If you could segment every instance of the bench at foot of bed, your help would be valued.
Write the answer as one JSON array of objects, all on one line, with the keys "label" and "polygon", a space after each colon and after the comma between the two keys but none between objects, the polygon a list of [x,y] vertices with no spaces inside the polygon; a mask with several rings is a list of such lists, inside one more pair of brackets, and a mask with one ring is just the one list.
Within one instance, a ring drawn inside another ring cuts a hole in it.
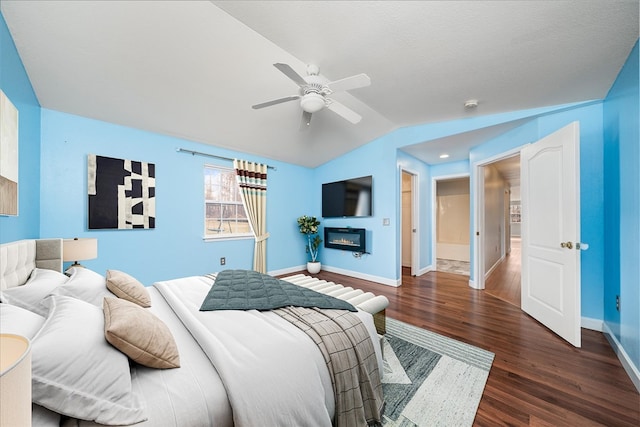
[{"label": "bench at foot of bed", "polygon": [[378,334],[384,335],[386,331],[385,310],[389,303],[388,299],[384,296],[377,296],[372,293],[330,282],[301,274],[291,276],[280,279],[304,287],[347,301],[359,310],[365,311],[373,315],[374,321]]}]

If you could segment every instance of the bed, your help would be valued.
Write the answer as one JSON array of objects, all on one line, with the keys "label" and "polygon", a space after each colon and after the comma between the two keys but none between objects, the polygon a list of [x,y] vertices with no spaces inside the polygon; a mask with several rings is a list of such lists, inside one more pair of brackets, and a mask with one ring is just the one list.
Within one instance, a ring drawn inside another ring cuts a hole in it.
[{"label": "bed", "polygon": [[[203,312],[207,301],[237,302],[237,292],[224,299],[212,295],[227,281],[237,287],[241,277],[255,278],[251,272],[228,272],[163,281],[145,287],[125,272],[110,270],[103,274],[82,268],[72,268],[62,274],[61,239],[21,241],[0,245],[0,332],[26,336],[32,342],[33,426],[59,426],[133,425],[146,426],[220,426],[287,425],[295,426],[379,425],[383,404],[380,383],[382,356],[372,316],[368,312],[288,306],[269,310],[239,309],[232,305]],[[334,357],[349,355],[349,369],[342,369]],[[351,323],[339,332],[325,330],[326,325]],[[332,351],[326,341],[341,341],[344,348]],[[357,389],[357,399],[346,391],[344,387]]]}]

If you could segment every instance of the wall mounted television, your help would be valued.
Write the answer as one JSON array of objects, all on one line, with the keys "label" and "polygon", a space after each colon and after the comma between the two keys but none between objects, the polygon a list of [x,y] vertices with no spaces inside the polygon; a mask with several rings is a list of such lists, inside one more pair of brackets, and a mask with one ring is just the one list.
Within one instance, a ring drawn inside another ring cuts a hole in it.
[{"label": "wall mounted television", "polygon": [[326,218],[335,217],[363,217],[372,216],[372,175],[322,184],[322,217]]}]

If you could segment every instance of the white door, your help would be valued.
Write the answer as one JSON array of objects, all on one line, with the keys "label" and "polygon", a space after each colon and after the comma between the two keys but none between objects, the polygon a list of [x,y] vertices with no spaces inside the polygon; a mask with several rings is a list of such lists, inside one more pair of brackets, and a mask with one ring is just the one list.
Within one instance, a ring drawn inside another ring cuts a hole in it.
[{"label": "white door", "polygon": [[580,323],[581,319],[580,298],[580,252],[576,243],[580,241],[579,178],[579,123],[575,122],[526,147],[521,151],[522,253],[522,273],[521,306],[523,310],[577,348],[581,346]]}]

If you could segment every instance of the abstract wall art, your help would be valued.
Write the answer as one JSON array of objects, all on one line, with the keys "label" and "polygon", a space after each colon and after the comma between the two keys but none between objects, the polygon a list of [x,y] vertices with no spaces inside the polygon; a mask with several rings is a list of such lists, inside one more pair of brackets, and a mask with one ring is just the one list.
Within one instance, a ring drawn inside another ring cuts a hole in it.
[{"label": "abstract wall art", "polygon": [[90,154],[88,158],[88,229],[150,229],[155,228],[155,165],[151,163],[106,157]]},{"label": "abstract wall art", "polygon": [[4,92],[0,90],[0,215],[18,216],[18,112],[16,108],[7,97]]}]

